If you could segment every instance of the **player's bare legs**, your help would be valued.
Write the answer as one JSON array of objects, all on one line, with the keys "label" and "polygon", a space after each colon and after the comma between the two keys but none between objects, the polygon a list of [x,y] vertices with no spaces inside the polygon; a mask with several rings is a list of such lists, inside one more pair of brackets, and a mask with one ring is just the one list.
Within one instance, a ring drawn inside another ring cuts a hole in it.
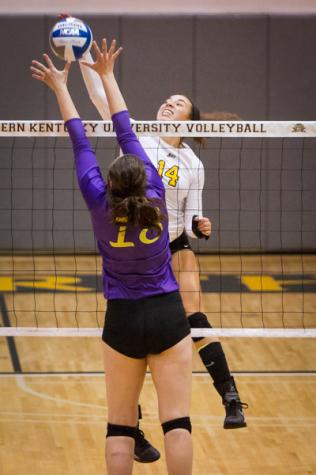
[{"label": "player's bare legs", "polygon": [[[147,364],[146,359],[140,359],[130,358],[116,351],[103,342],[102,344],[104,357],[105,379],[108,410],[108,420],[110,424],[129,427],[135,430],[138,422],[137,411],[137,406],[140,393],[144,380]],[[126,437],[120,436],[111,436],[107,437],[106,446],[106,461],[108,474],[123,475],[127,475],[132,473],[133,462],[134,458],[134,439],[129,433]]]},{"label": "player's bare legs", "polygon": [[165,434],[164,440],[167,465],[169,475],[190,475],[192,472],[192,444],[189,415],[191,395],[192,363],[192,346],[190,336],[187,336],[177,344],[171,348],[157,355],[148,355],[148,362],[157,392],[159,409],[159,417],[163,427]]}]

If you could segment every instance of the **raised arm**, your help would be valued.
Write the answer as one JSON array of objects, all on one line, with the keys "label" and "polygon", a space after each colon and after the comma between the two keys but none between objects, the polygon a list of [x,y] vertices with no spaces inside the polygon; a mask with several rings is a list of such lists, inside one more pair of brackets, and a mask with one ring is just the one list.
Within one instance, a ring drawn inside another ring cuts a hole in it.
[{"label": "raised arm", "polygon": [[[99,75],[96,72],[82,64],[82,59],[79,63],[80,68],[84,81],[86,87],[91,101],[93,103],[103,120],[110,120],[111,116],[107,99],[102,82]],[[89,51],[84,57],[85,63],[93,63],[93,59]]]},{"label": "raised arm", "polygon": [[105,185],[95,155],[87,138],[80,118],[67,87],[67,80],[70,67],[70,63],[67,62],[63,70],[57,70],[53,63],[47,54],[43,54],[46,65],[35,60],[32,61],[31,69],[33,78],[46,84],[55,94],[62,117],[65,122],[72,141],[74,153],[77,176],[80,188],[89,208],[93,207],[100,197],[104,195]]},{"label": "raised arm", "polygon": [[116,40],[112,41],[109,50],[107,47],[107,43],[106,39],[102,39],[101,51],[94,40],[93,45],[96,55],[96,62],[92,63],[86,61],[82,61],[82,64],[88,67],[97,73],[101,79],[108,102],[111,116],[128,108],[122,95],[114,75],[114,66],[116,61],[122,50],[122,47],[116,49]]},{"label": "raised arm", "polygon": [[96,55],[96,62],[92,63],[82,60],[82,64],[91,69],[98,74],[102,82],[107,99],[115,130],[120,147],[125,154],[129,153],[137,155],[144,162],[146,169],[148,184],[163,190],[163,185],[157,171],[148,157],[132,129],[126,103],[115,78],[114,71],[114,67],[116,60],[122,51],[121,47],[116,50],[116,40],[112,41],[109,50],[107,47],[107,42],[103,38],[101,51],[94,40],[93,45]]},{"label": "raised arm", "polygon": [[71,64],[70,62],[66,62],[64,69],[60,71],[56,69],[53,63],[47,54],[43,54],[46,65],[35,60],[32,61],[31,72],[32,70],[32,77],[46,84],[55,93],[56,97],[62,117],[65,122],[74,118],[79,118],[79,114],[73,102],[67,87],[68,76]]}]

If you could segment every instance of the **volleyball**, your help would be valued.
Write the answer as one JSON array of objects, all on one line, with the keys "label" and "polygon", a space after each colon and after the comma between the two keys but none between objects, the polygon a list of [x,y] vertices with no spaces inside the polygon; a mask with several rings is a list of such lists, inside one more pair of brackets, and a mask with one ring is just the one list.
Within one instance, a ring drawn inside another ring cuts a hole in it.
[{"label": "volleyball", "polygon": [[61,59],[67,61],[76,61],[83,57],[84,54],[90,50],[92,44],[93,38],[91,30],[87,24],[81,20],[73,17],[67,17],[56,23],[52,29],[49,36],[50,46],[55,55]]}]

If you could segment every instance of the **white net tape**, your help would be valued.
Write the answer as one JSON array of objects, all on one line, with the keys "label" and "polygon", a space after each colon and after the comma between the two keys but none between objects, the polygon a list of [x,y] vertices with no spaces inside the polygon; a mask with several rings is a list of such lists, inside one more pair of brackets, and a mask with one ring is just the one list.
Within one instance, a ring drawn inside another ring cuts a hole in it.
[{"label": "white net tape", "polygon": [[[272,329],[258,328],[224,328],[220,329],[195,329],[191,330],[191,337],[212,337],[219,338],[223,337],[242,338],[242,337],[249,338],[316,338],[316,329],[292,329],[276,328]],[[102,333],[102,330],[97,328],[50,328],[28,327],[5,327],[0,329],[0,336],[19,337],[101,337]]]},{"label": "white net tape", "polygon": [[[134,121],[132,125],[136,134],[140,136],[168,136],[215,137],[231,138],[246,137],[259,138],[264,137],[268,138],[277,137],[291,138],[316,137],[316,121],[310,121],[301,122],[289,121],[179,121]],[[68,136],[67,131],[62,121],[0,121],[0,137],[61,137]],[[87,136],[92,137],[115,137],[112,121],[83,121],[85,126]]]}]

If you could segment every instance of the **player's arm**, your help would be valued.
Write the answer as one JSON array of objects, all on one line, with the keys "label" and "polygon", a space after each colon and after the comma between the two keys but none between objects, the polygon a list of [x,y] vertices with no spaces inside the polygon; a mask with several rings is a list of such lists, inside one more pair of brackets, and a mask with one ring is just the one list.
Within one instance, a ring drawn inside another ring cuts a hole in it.
[{"label": "player's arm", "polygon": [[118,85],[114,73],[114,65],[123,48],[116,49],[116,40],[112,41],[109,50],[107,47],[107,42],[103,38],[101,51],[95,41],[93,45],[96,55],[96,62],[92,64],[85,61],[81,63],[96,72],[99,76],[102,82],[104,90],[108,100],[109,108],[112,118],[114,127],[117,137],[118,142],[123,152],[134,154],[141,158],[145,165],[148,183],[152,186],[158,187],[163,190],[163,185],[157,171],[148,157],[138,139],[132,129],[126,103]]},{"label": "player's arm", "polygon": [[208,218],[203,216],[202,203],[202,193],[204,186],[204,168],[200,161],[198,169],[194,175],[194,179],[190,187],[186,201],[185,208],[185,228],[188,235],[194,238],[204,238],[208,239],[211,233],[211,223]]},{"label": "player's arm", "polygon": [[63,70],[57,70],[48,55],[43,54],[46,65],[33,59],[31,69],[32,73],[32,77],[46,84],[55,94],[63,120],[64,120],[71,138],[74,152],[76,169],[79,186],[89,207],[92,207],[99,198],[100,194],[104,193],[105,186],[96,157],[86,136],[83,125],[72,99],[67,86],[67,82],[70,66],[67,62]]},{"label": "player's arm", "polygon": [[96,61],[92,63],[91,62],[83,61],[81,63],[96,73],[97,73],[102,83],[108,102],[111,116],[122,111],[128,110],[125,101],[114,76],[114,67],[117,59],[122,51],[122,47],[116,49],[116,39],[111,42],[110,48],[108,48],[106,39],[102,39],[101,50],[95,41],[93,41],[93,46],[96,56]]},{"label": "player's arm", "polygon": [[47,54],[43,54],[46,65],[33,59],[31,69],[33,78],[45,83],[55,93],[56,97],[62,117],[65,122],[74,118],[79,118],[79,114],[73,102],[67,87],[67,82],[71,63],[67,62],[63,70],[57,70],[52,61]]},{"label": "player's arm", "polygon": [[[82,59],[79,63],[80,68],[89,97],[92,103],[93,103],[103,120],[110,120],[111,116],[107,99],[102,82],[99,76],[96,72],[82,64]],[[84,57],[84,62],[93,64],[93,60],[89,51]]]}]

